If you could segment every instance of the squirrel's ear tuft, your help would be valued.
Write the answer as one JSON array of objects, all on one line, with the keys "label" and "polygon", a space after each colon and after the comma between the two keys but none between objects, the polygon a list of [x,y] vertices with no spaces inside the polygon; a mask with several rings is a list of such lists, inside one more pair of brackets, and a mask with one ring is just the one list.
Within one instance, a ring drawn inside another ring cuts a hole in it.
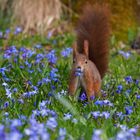
[{"label": "squirrel's ear tuft", "polygon": [[73,57],[74,57],[78,54],[77,47],[77,43],[76,42],[74,43],[72,49],[73,47]]},{"label": "squirrel's ear tuft", "polygon": [[88,59],[89,51],[89,44],[88,40],[84,40],[84,53]]}]

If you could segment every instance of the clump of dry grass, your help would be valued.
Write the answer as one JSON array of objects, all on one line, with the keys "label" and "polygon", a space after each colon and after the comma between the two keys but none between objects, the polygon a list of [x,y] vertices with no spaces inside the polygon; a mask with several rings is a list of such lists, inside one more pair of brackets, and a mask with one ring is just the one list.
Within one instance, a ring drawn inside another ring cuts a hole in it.
[{"label": "clump of dry grass", "polygon": [[40,33],[44,33],[45,32],[56,24],[56,20],[57,22],[60,18],[61,14],[61,4],[60,0],[13,0],[13,6],[12,4],[13,10],[13,16],[16,20],[18,24],[24,27],[24,32],[27,32],[33,30]]},{"label": "clump of dry grass", "polygon": [[2,11],[6,9],[7,8],[7,4],[8,0],[0,0],[0,10]]},{"label": "clump of dry grass", "polygon": [[11,15],[11,7],[13,0],[0,0],[0,15],[3,16]]}]

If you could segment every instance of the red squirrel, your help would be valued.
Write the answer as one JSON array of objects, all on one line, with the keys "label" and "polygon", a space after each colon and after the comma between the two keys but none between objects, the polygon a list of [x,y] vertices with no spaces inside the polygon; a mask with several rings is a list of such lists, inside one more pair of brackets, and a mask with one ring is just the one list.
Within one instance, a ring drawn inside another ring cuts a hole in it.
[{"label": "red squirrel", "polygon": [[[81,86],[87,94],[88,100],[94,96],[98,96],[101,86],[102,79],[107,71],[108,66],[109,46],[110,25],[109,24],[109,15],[110,13],[108,7],[105,5],[102,6],[97,4],[93,6],[94,7],[87,5],[84,9],[83,15],[80,18],[78,24],[76,28],[77,34],[77,40],[75,44],[73,46],[73,64],[70,76],[69,88],[68,91],[70,95],[74,95],[78,87]],[[79,72],[79,77],[75,74]]]}]

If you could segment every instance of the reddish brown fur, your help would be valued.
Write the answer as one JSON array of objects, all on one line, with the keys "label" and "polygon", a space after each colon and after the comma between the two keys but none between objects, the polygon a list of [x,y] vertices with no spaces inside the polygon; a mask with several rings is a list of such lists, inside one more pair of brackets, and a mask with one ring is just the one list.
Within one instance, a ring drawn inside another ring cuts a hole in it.
[{"label": "reddish brown fur", "polygon": [[85,71],[84,75],[84,79],[86,84],[86,89],[85,90],[88,97],[90,100],[90,97],[99,95],[100,87],[101,87],[101,83],[100,79],[96,78],[98,79],[94,78],[94,80],[90,72],[91,71]]},{"label": "reddish brown fur", "polygon": [[[82,17],[80,18],[79,23],[77,27],[77,42],[73,47],[73,57],[74,61],[70,77],[69,88],[68,90],[70,95],[74,95],[79,85],[80,86],[86,91],[86,93],[89,101],[92,96],[96,96],[100,94],[99,93],[101,85],[101,79],[104,75],[107,70],[108,65],[109,45],[108,47],[109,33],[109,20],[108,22],[109,14],[108,7],[104,6],[95,5],[94,7],[88,6],[84,9],[84,12]],[[81,72],[81,75],[76,76],[76,72],[79,68]]]},{"label": "reddish brown fur", "polygon": [[83,53],[83,48],[84,40],[88,40],[89,48],[89,58],[96,66],[99,71],[102,79],[107,70],[108,66],[109,47],[108,45],[109,35],[109,13],[108,7],[105,5],[102,6],[98,5],[92,6],[94,7],[87,5],[84,9],[84,13],[81,15],[83,15],[80,19],[76,31],[77,29],[77,40],[78,48],[80,53]]}]

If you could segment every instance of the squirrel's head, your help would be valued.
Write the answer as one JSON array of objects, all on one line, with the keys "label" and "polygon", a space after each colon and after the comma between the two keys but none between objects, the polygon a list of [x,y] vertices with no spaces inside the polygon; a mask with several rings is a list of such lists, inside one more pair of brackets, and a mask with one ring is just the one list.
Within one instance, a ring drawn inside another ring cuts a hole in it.
[{"label": "squirrel's head", "polygon": [[73,46],[73,65],[76,71],[77,72],[81,72],[81,74],[84,70],[86,66],[87,67],[89,59],[88,56],[89,51],[88,53],[89,49],[88,51],[88,42],[89,41],[85,40],[83,46],[83,54],[79,53],[77,49],[77,45],[76,42]]}]

